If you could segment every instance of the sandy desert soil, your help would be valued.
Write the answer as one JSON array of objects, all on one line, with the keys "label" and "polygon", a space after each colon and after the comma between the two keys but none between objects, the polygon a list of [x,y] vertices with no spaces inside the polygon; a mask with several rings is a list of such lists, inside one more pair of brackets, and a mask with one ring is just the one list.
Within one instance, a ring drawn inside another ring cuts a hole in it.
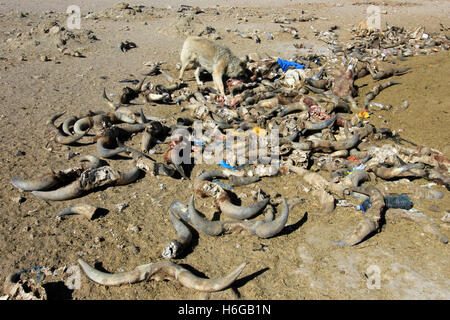
[{"label": "sandy desert soil", "polygon": [[[221,36],[218,42],[226,44],[238,55],[257,53],[289,58],[298,52],[293,43],[320,46],[314,38],[310,26],[322,31],[336,24],[341,40],[350,37],[350,27],[364,19],[368,3],[378,5],[385,11],[381,21],[411,29],[423,25],[428,32],[438,32],[441,24],[450,26],[450,1],[371,1],[343,0],[333,4],[323,1],[277,1],[278,5],[272,8],[273,1],[216,1],[185,1],[200,6],[204,12],[195,15],[195,24],[187,27],[177,11],[178,1],[130,1],[131,5],[145,4],[142,14],[128,15],[115,10],[115,0],[89,1],[1,1],[0,6],[0,137],[2,144],[0,152],[1,187],[0,194],[0,283],[11,272],[37,266],[51,270],[54,274],[40,275],[49,299],[409,299],[450,299],[449,247],[423,231],[416,223],[405,220],[387,220],[380,232],[355,247],[339,248],[330,246],[330,242],[340,239],[360,220],[361,212],[349,207],[339,207],[330,215],[320,215],[316,201],[306,192],[295,174],[265,179],[254,185],[235,188],[234,193],[247,195],[242,204],[253,202],[250,191],[261,189],[273,196],[278,194],[289,199],[299,197],[305,200],[291,210],[286,229],[271,240],[234,234],[214,238],[195,234],[193,248],[177,262],[186,266],[200,276],[221,277],[246,260],[248,264],[232,288],[212,294],[199,293],[172,282],[150,281],[116,287],[105,287],[92,282],[82,274],[80,288],[71,291],[65,284],[71,275],[62,268],[76,265],[78,257],[109,272],[132,269],[139,265],[159,260],[162,248],[176,235],[168,215],[168,208],[173,199],[187,203],[192,191],[192,181],[147,175],[131,185],[107,188],[70,201],[48,203],[13,187],[10,181],[13,176],[32,177],[50,168],[56,170],[75,166],[80,155],[95,154],[95,144],[68,147],[49,142],[50,133],[45,124],[53,114],[65,111],[67,115],[79,115],[91,110],[109,110],[100,96],[104,87],[116,97],[124,85],[118,80],[139,78],[147,69],[142,63],[164,61],[163,69],[175,77],[180,49],[188,31],[198,32],[195,28],[214,27]],[[450,157],[450,90],[450,55],[448,51],[424,56],[410,57],[399,65],[413,67],[410,73],[394,79],[403,83],[380,93],[376,101],[396,106],[408,98],[409,108],[403,111],[376,111],[368,120],[376,126],[383,124],[400,131],[402,138],[437,149]],[[82,53],[84,58],[62,55],[56,46],[63,31],[51,29],[55,22],[64,27],[67,17],[65,10],[70,4],[79,4],[83,17],[91,12],[99,18],[82,19],[80,29],[67,36],[67,46]],[[450,204],[449,193],[441,186],[433,186],[444,193],[444,199],[415,201],[415,206],[437,222],[443,234],[450,238],[449,228],[441,220]],[[104,215],[91,221],[81,216],[55,217],[58,211],[82,201],[106,209]],[[141,106],[146,114],[164,118],[173,124],[178,116],[184,116],[177,105],[147,104]],[[272,20],[284,16],[291,18],[313,15],[318,20],[292,23],[299,31],[299,40],[280,32],[280,26]],[[379,289],[369,289],[367,283],[371,265],[379,266],[381,281]],[[211,199],[197,199],[197,208],[209,218],[217,217]],[[262,43],[236,36],[235,28],[243,32],[260,30]],[[357,81],[361,93],[359,102],[375,83],[367,77]],[[395,192],[406,191],[409,185],[423,185],[429,181],[421,179],[395,185]],[[119,170],[129,169],[130,161],[125,158],[106,161]],[[118,50],[119,42],[129,39],[139,46],[125,53]],[[192,178],[202,171],[216,166],[194,166]],[[192,71],[187,71],[188,85],[196,86]],[[136,135],[127,144],[139,147],[140,136]],[[167,83],[160,74],[150,79],[156,83]],[[274,34],[275,40],[265,40],[265,31]],[[120,212],[116,206],[123,203],[130,205]],[[68,160],[67,156],[71,151],[81,154]],[[37,272],[27,272],[26,277],[36,278]]]}]

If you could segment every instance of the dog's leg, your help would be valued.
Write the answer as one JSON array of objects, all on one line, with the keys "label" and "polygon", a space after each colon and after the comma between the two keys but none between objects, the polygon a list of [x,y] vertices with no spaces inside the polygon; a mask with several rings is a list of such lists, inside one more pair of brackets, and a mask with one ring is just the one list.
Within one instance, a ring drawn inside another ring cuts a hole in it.
[{"label": "dog's leg", "polygon": [[225,98],[225,93],[224,88],[222,76],[223,76],[223,73],[214,71],[212,74],[213,80],[216,90],[218,90]]},{"label": "dog's leg", "polygon": [[223,76],[225,72],[225,69],[228,63],[228,62],[224,56],[221,56],[216,63],[213,68],[213,72],[212,73],[213,80],[216,90],[217,90],[226,98],[223,81]]},{"label": "dog's leg", "polygon": [[185,70],[189,63],[189,61],[182,61],[182,65],[180,71],[179,77],[179,81],[182,81]]},{"label": "dog's leg", "polygon": [[199,65],[195,71],[195,78],[198,85],[199,86],[203,86],[203,82],[200,79],[200,72],[201,70]]}]

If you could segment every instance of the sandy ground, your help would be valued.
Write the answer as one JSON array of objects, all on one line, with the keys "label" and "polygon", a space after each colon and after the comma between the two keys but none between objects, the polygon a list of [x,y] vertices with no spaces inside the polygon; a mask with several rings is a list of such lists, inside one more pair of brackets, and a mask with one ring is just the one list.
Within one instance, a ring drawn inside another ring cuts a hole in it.
[{"label": "sandy ground", "polygon": [[[13,176],[32,177],[49,169],[59,170],[76,165],[79,156],[67,160],[67,153],[95,154],[95,144],[67,148],[50,142],[45,122],[55,113],[67,111],[67,115],[79,115],[91,110],[109,110],[101,97],[103,88],[117,96],[123,86],[118,80],[139,78],[147,70],[143,63],[150,61],[165,61],[163,68],[176,77],[180,47],[186,36],[174,28],[180,20],[177,1],[145,1],[145,6],[156,6],[134,16],[119,16],[110,9],[117,1],[0,1],[0,102],[0,168],[1,172],[0,209],[0,282],[11,272],[37,266],[50,268],[55,274],[42,277],[49,299],[360,299],[450,299],[449,247],[427,234],[414,222],[403,220],[387,220],[380,232],[358,246],[347,248],[330,247],[330,242],[340,239],[359,221],[362,212],[340,206],[330,215],[319,215],[315,200],[303,188],[295,174],[265,179],[254,185],[236,188],[235,193],[248,195],[243,204],[252,202],[250,191],[260,188],[272,195],[278,193],[287,198],[300,197],[306,200],[291,210],[286,229],[280,235],[266,240],[240,235],[213,238],[195,234],[193,248],[181,259],[175,261],[188,267],[198,275],[208,277],[221,277],[245,261],[249,264],[233,287],[221,292],[206,294],[187,289],[173,282],[147,282],[110,288],[95,284],[82,274],[79,289],[71,290],[65,286],[70,275],[61,268],[76,265],[78,257],[109,272],[132,269],[139,265],[159,260],[162,248],[176,235],[168,217],[168,208],[173,199],[187,203],[192,191],[192,181],[146,176],[134,184],[90,193],[81,199],[47,203],[28,193],[18,191],[9,181]],[[198,1],[183,1],[200,6],[206,11],[195,16],[198,23],[214,27],[221,36],[220,42],[228,45],[238,56],[254,52],[287,58],[297,53],[294,43],[316,45],[310,26],[320,30],[336,25],[340,27],[336,32],[343,39],[349,37],[351,27],[364,19],[368,1],[343,0],[333,4],[317,1],[277,1],[277,7],[270,7],[274,1]],[[376,101],[399,106],[403,99],[409,99],[409,108],[404,111],[376,111],[369,120],[377,126],[383,123],[396,130],[401,129],[402,137],[418,144],[435,148],[450,156],[449,74],[450,55],[449,51],[427,56],[411,57],[400,65],[413,67],[411,72],[398,78],[403,84],[383,91]],[[412,28],[424,25],[428,32],[439,31],[440,23],[450,26],[450,1],[370,1],[387,12],[382,15],[382,22]],[[64,56],[56,49],[57,35],[42,30],[52,27],[51,21],[65,22],[67,5],[79,4],[83,17],[90,12],[105,13],[97,19],[81,19],[81,30],[75,30],[76,38],[68,40],[68,46],[83,53],[85,58]],[[418,200],[415,205],[439,224],[442,232],[450,238],[450,231],[440,220],[449,208],[449,193],[442,187],[434,185],[433,189],[445,192],[443,200]],[[56,218],[56,212],[82,201],[106,209],[104,215],[91,221],[79,216]],[[300,38],[295,41],[290,35],[281,33],[279,25],[272,22],[275,17],[297,17],[309,13],[320,20],[291,23],[299,30]],[[162,117],[173,123],[178,116],[188,115],[175,105],[144,104],[146,115]],[[198,200],[197,206],[208,218],[217,217],[210,199]],[[260,30],[262,43],[240,38],[234,32],[235,28],[243,32]],[[380,270],[381,283],[379,289],[370,289],[371,265]],[[362,99],[375,82],[367,77],[358,81]],[[119,43],[127,39],[136,43],[139,47],[122,54],[118,49]],[[125,170],[131,165],[125,158],[106,161],[113,167]],[[406,190],[410,184],[419,185],[429,183],[423,179],[395,185],[399,193]],[[202,165],[194,168],[192,178],[201,170],[215,167]],[[137,135],[127,144],[138,147],[141,137]],[[193,71],[188,71],[189,84],[195,86]],[[265,40],[266,31],[275,34],[275,40]],[[156,83],[166,83],[162,75],[151,79]],[[121,212],[116,208],[121,202],[130,205]],[[50,61],[40,61],[46,55]],[[129,1],[134,5],[143,2]]]}]

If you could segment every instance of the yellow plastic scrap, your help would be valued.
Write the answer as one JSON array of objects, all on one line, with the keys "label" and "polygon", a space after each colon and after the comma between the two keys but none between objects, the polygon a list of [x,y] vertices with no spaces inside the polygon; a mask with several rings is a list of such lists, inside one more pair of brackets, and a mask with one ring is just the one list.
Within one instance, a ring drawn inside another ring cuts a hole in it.
[{"label": "yellow plastic scrap", "polygon": [[257,126],[255,126],[254,128],[253,126],[253,131],[259,136],[263,136],[267,135],[267,131],[264,129]]},{"label": "yellow plastic scrap", "polygon": [[368,110],[363,110],[365,111],[362,111],[358,113],[358,117],[361,119],[362,118],[366,119],[369,118],[370,115],[369,114]]}]

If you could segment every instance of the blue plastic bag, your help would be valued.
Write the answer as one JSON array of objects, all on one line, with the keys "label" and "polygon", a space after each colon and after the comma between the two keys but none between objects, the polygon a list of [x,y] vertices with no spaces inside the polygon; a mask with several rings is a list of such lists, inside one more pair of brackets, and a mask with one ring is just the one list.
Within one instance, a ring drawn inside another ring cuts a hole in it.
[{"label": "blue plastic bag", "polygon": [[[409,210],[413,207],[413,204],[409,196],[405,194],[400,194],[402,195],[394,196],[388,196],[384,197],[385,204],[386,208],[397,208]],[[357,207],[358,210],[362,210],[365,213],[366,210],[371,207],[370,197],[366,199],[366,200],[359,205]]]},{"label": "blue plastic bag", "polygon": [[237,169],[235,167],[230,165],[223,160],[221,160],[218,164],[223,167],[229,169],[233,170]]},{"label": "blue plastic bag", "polygon": [[277,59],[278,63],[283,70],[284,71],[286,71],[289,67],[293,66],[297,69],[301,69],[305,68],[305,66],[301,64],[291,61],[283,60],[279,58]]}]

